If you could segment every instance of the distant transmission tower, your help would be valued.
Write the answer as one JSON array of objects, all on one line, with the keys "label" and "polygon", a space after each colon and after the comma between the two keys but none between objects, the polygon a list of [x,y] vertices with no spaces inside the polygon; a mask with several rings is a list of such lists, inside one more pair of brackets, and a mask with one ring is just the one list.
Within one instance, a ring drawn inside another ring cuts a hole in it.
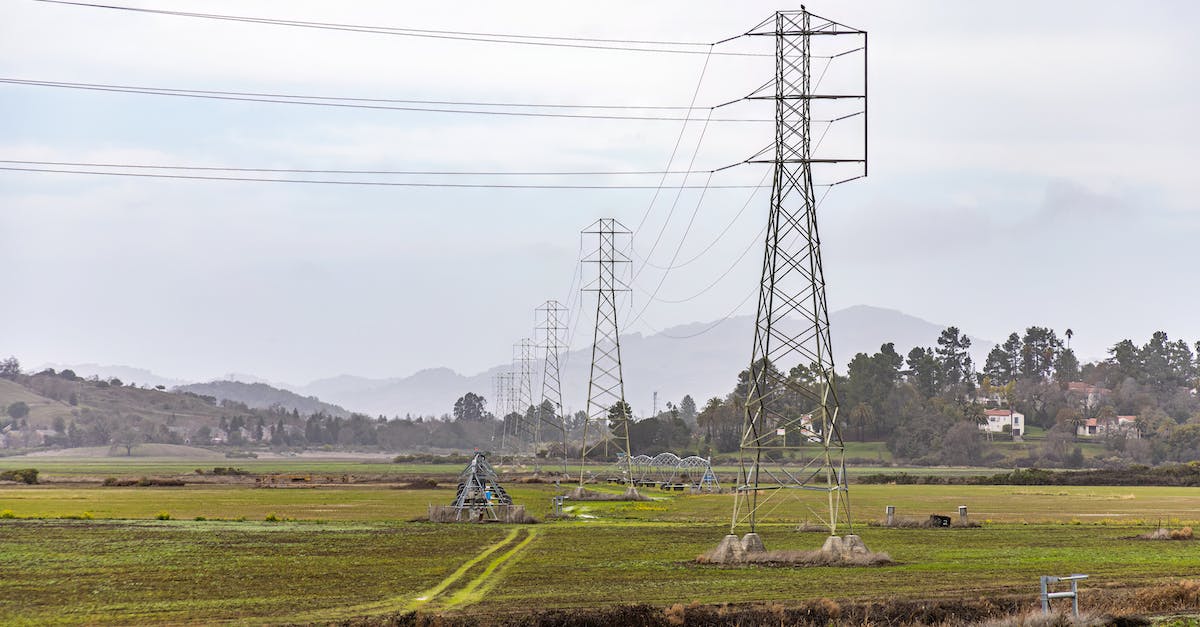
[{"label": "distant transmission tower", "polygon": [[[615,453],[622,470],[622,479],[631,486],[630,449],[628,434],[629,408],[625,401],[620,350],[617,299],[617,293],[630,291],[627,284],[618,277],[617,265],[631,263],[617,242],[618,238],[631,237],[632,232],[614,218],[601,218],[584,230],[582,234],[596,236],[597,248],[582,259],[583,263],[596,263],[598,270],[596,279],[581,289],[597,293],[597,300],[588,391],[587,413],[581,446],[581,461],[580,484],[585,481],[586,463],[590,453],[601,447],[607,455]],[[618,422],[610,425],[610,415]],[[589,437],[595,437],[595,441],[589,442]]]},{"label": "distant transmission tower", "polygon": [[500,450],[503,451],[504,443],[504,418],[506,411],[506,387],[504,381],[505,373],[497,373],[492,375],[492,405],[494,414],[499,420],[497,427],[493,432],[492,441],[496,441],[496,432],[498,429],[501,433],[501,446]]},{"label": "distant transmission tower", "polygon": [[528,411],[533,402],[533,390],[535,351],[533,341],[529,338],[523,338],[513,346],[513,382],[514,404],[513,411],[517,414],[515,418],[518,441],[515,451],[518,454],[525,452],[525,444],[535,445],[539,436],[538,421],[529,419]]},{"label": "distant transmission tower", "polygon": [[[774,175],[741,444],[742,461],[730,533],[745,524],[753,534],[762,518],[786,503],[792,487],[826,494],[828,531],[835,536],[839,522],[851,528],[843,443],[840,433],[824,274],[820,250],[813,168],[818,165],[834,175],[829,186],[866,176],[866,33],[802,11],[778,12],[748,34],[774,37],[776,46],[775,79],[749,98],[774,101],[776,118],[773,159],[751,159],[753,163],[773,163]],[[836,109],[820,122],[815,146],[813,106]],[[793,463],[789,458],[802,449],[810,452],[808,463]],[[849,126],[850,134],[841,133],[830,147],[825,134]],[[814,78],[810,64],[814,56],[823,60],[820,75]],[[824,140],[832,158],[814,156]],[[817,90],[823,80],[835,83],[825,94]],[[843,71],[847,63],[853,67],[850,75]]]},{"label": "distant transmission tower", "polygon": [[508,371],[503,371],[493,376],[493,384],[496,398],[495,409],[500,420],[501,440],[499,451],[501,461],[504,454],[509,451],[510,435],[512,428],[509,418],[512,410],[512,373]]},{"label": "distant transmission tower", "polygon": [[[563,411],[561,388],[560,354],[564,347],[564,336],[568,311],[556,300],[549,300],[536,309],[538,319],[537,330],[541,332],[541,346],[544,350],[544,360],[542,372],[542,383],[541,400],[538,406],[539,421],[550,429],[557,440],[561,440],[564,473],[567,465],[567,435],[565,418]],[[544,411],[546,403],[550,404],[551,412]]]}]

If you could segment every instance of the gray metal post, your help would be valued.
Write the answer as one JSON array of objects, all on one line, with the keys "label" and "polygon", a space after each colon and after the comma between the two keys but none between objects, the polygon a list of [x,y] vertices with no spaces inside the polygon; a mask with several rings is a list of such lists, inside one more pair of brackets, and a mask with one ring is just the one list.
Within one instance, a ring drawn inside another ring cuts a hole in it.
[{"label": "gray metal post", "polygon": [[890,505],[886,507],[886,525],[890,527],[894,525],[895,507]]},{"label": "gray metal post", "polygon": [[967,505],[961,505],[958,507],[959,519],[960,523],[964,525],[968,523]]}]

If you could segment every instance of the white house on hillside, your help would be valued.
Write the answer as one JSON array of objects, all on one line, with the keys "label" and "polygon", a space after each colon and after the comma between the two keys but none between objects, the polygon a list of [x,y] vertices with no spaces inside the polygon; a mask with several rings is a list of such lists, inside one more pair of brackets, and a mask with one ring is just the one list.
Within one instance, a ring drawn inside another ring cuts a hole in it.
[{"label": "white house on hillside", "polygon": [[1008,409],[985,409],[986,418],[986,422],[979,425],[980,430],[995,433],[1003,433],[1005,425],[1009,427],[1013,436],[1018,437],[1024,434],[1024,416],[1022,413],[1013,411]]}]

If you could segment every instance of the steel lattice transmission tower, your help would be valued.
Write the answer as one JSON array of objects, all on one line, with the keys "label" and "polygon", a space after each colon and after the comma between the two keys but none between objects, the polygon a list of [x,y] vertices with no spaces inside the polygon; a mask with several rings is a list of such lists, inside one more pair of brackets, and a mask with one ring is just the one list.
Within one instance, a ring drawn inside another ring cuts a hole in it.
[{"label": "steel lattice transmission tower", "polygon": [[[775,143],[750,162],[772,164],[774,173],[741,442],[742,461],[731,532],[745,524],[753,534],[761,520],[805,489],[823,493],[828,517],[820,515],[834,536],[840,523],[851,527],[843,446],[838,424],[838,403],[831,346],[825,278],[820,249],[814,169],[831,176],[829,186],[866,176],[866,33],[802,11],[778,12],[748,34],[773,37],[776,45],[775,79],[749,98],[775,101]],[[842,132],[827,150],[828,158],[818,153],[831,128]],[[809,463],[799,464],[787,458],[800,449],[808,452]],[[814,107],[821,107],[822,116],[814,143]],[[814,78],[812,59],[819,59],[823,68]],[[818,90],[823,81],[835,83],[828,90]],[[773,148],[773,159],[764,157]]]},{"label": "steel lattice transmission tower", "polygon": [[[617,240],[632,237],[632,232],[614,218],[601,218],[582,232],[584,236],[596,236],[596,249],[584,256],[582,262],[597,264],[597,277],[582,290],[596,293],[596,309],[585,424],[581,446],[581,460],[580,483],[585,481],[586,463],[590,453],[602,447],[606,455],[615,453],[622,468],[623,480],[631,486],[630,450],[628,434],[629,406],[625,401],[619,335],[617,294],[629,291],[628,285],[621,279],[618,267],[631,261]],[[610,424],[610,414],[616,415],[617,424]],[[595,441],[589,443],[590,436],[598,436]]]},{"label": "steel lattice transmission tower", "polygon": [[533,389],[535,353],[534,342],[529,338],[523,338],[513,346],[513,407],[516,438],[514,454],[525,453],[525,444],[537,443],[539,432],[537,420],[529,420],[528,411],[533,402]]},{"label": "steel lattice transmission tower", "polygon": [[509,444],[513,428],[509,418],[514,404],[513,399],[513,373],[509,371],[503,371],[493,376],[493,383],[497,400],[496,405],[496,410],[499,414],[501,434],[500,450],[502,459],[503,454],[509,450]]},{"label": "steel lattice transmission tower", "polygon": [[[561,442],[563,458],[563,470],[566,471],[567,455],[567,435],[565,418],[563,411],[561,387],[560,354],[565,347],[563,334],[566,330],[567,309],[556,300],[549,300],[536,309],[538,319],[537,330],[541,332],[541,346],[544,350],[544,359],[542,371],[542,380],[541,401],[538,405],[538,420],[551,429]],[[548,401],[553,410],[548,415],[544,407]]]},{"label": "steel lattice transmission tower", "polygon": [[[505,381],[506,373],[501,372],[492,375],[492,401],[493,411],[499,420],[498,428],[501,430],[501,451],[503,450],[506,432],[504,429],[504,418],[506,414],[506,386]],[[494,442],[496,438],[495,429],[491,440]]]}]

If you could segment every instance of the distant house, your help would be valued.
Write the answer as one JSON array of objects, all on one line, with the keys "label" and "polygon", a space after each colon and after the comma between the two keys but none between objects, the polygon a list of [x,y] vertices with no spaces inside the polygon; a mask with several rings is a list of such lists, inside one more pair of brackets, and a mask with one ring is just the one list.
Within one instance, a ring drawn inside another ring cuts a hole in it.
[{"label": "distant house", "polygon": [[1081,437],[1117,437],[1136,438],[1141,437],[1137,428],[1137,416],[1130,416],[1118,416],[1114,419],[1104,420],[1097,418],[1088,419],[1077,426],[1076,434]]},{"label": "distant house", "polygon": [[1106,400],[1111,393],[1109,389],[1081,382],[1068,382],[1067,394],[1081,402],[1085,409],[1091,409],[1097,407]]},{"label": "distant house", "polygon": [[992,433],[1001,433],[1005,431],[1006,425],[1014,437],[1019,437],[1025,433],[1024,424],[1025,417],[1022,413],[1013,411],[1009,409],[985,409],[986,421],[978,426],[981,430]]}]

